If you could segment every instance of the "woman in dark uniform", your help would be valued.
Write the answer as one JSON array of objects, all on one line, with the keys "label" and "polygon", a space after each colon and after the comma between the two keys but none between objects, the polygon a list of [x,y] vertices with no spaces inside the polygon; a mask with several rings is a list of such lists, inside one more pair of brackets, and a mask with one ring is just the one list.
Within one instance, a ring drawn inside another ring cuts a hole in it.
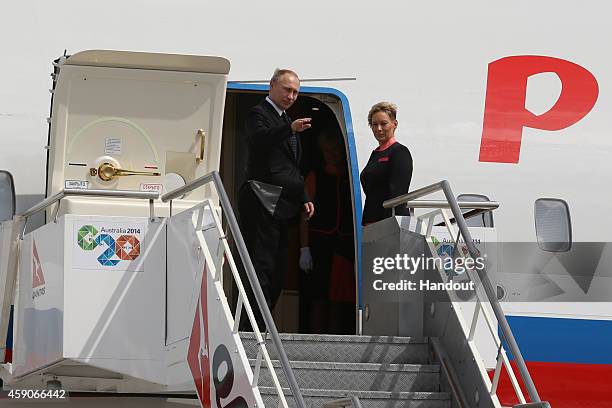
[{"label": "woman in dark uniform", "polygon": [[[387,102],[379,102],[370,109],[368,116],[368,123],[379,145],[372,153],[360,176],[361,184],[366,196],[362,220],[362,226],[390,217],[392,213],[391,209],[384,209],[382,203],[387,200],[408,193],[413,169],[412,157],[407,147],[396,141],[395,136],[395,131],[398,125],[397,117],[397,108],[394,104]],[[395,215],[409,215],[409,209],[405,206],[397,206]]]},{"label": "woman in dark uniform", "polygon": [[323,130],[317,139],[319,148],[322,154],[322,163],[307,175],[305,183],[307,192],[317,209],[313,217],[307,223],[304,218],[300,227],[300,238],[302,246],[300,250],[300,267],[303,271],[300,275],[300,331],[306,333],[355,334],[355,300],[353,215],[351,199],[351,190],[345,151],[340,130]]}]

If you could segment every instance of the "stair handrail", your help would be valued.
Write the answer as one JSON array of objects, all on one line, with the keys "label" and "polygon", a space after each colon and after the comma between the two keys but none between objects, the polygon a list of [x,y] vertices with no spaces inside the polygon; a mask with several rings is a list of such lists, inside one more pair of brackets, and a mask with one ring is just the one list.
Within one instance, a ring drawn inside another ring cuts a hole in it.
[{"label": "stair handrail", "polygon": [[[161,196],[162,202],[170,202],[170,210],[172,200],[181,197],[195,189],[212,182],[217,192],[221,207],[226,218],[249,282],[258,306],[270,335],[278,353],[279,359],[294,398],[298,408],[306,408],[305,402],[288,358],[264,295],[249,254],[232,207],[222,182],[220,175],[217,171],[213,171]],[[247,298],[244,302],[248,302]]]},{"label": "stair handrail", "polygon": [[[144,199],[149,200],[150,217],[154,218],[154,213],[153,200],[159,197],[159,192],[147,192],[127,190],[80,189],[66,188],[51,196],[45,199],[19,214],[14,215],[12,221],[18,228],[15,234],[15,240],[22,240],[24,236],[29,218],[46,209],[56,203],[58,204],[54,209],[51,217],[54,221],[57,216],[61,200],[66,197],[77,196],[88,196],[139,199]],[[0,359],[4,361],[6,346],[5,346],[8,328],[8,312],[14,296],[14,293],[10,299],[4,295],[0,296],[0,330],[2,334],[0,334]],[[15,258],[12,269],[15,271],[11,276],[6,276],[7,281],[3,283],[5,286],[5,293],[13,292],[16,284],[17,275],[16,272],[16,265],[18,254],[12,254]],[[15,251],[19,252],[19,247],[17,243],[14,245]]]},{"label": "stair handrail", "polygon": [[[480,290],[476,290],[476,305],[469,331],[465,333],[468,341],[473,341],[479,317],[481,313],[497,349],[496,364],[489,392],[491,396],[496,395],[502,367],[506,368],[512,386],[520,403],[526,403],[525,397],[509,360],[498,333],[497,322],[493,320],[485,306],[488,302],[486,295]],[[463,256],[467,255],[466,247],[460,248],[460,240],[461,235],[456,233],[453,227],[455,223],[454,217],[445,211],[450,207],[446,201],[438,201],[438,208],[434,211],[418,216],[419,223],[426,221],[426,225],[421,223],[420,228],[433,255],[437,253],[432,234],[432,226],[439,226],[446,227],[450,236],[450,241],[456,245],[455,249],[451,256],[454,257],[454,252],[459,248]],[[406,203],[413,208],[434,208],[430,205],[423,206],[420,199]],[[467,268],[467,275],[473,282],[480,283],[480,278],[474,273],[473,268]],[[473,215],[491,210],[487,210],[482,209],[472,209],[463,214],[465,219]],[[473,206],[465,202],[459,202],[459,207],[464,208]],[[442,222],[435,224],[435,218],[439,215],[443,218]],[[441,268],[437,267],[442,279],[445,273]],[[456,391],[463,391],[460,387]],[[436,339],[432,339],[434,345]],[[445,352],[441,348],[439,352]],[[453,378],[449,375],[449,381]],[[453,370],[450,364],[449,369]]]},{"label": "stair handrail", "polygon": [[467,399],[463,391],[460,387],[459,381],[456,373],[451,366],[447,363],[447,355],[439,343],[439,339],[431,339],[430,342],[432,346],[434,356],[440,361],[440,365],[448,380],[452,394],[459,408],[468,408],[469,406]]},{"label": "stair handrail", "polygon": [[[59,210],[59,204],[62,199],[66,197],[75,196],[102,197],[119,198],[140,199],[149,200],[150,217],[154,218],[154,207],[153,200],[159,199],[159,192],[148,191],[144,191],[104,189],[86,189],[66,188],[47,198],[21,213],[17,216],[23,217],[26,223],[29,218],[38,213],[45,210],[53,204],[58,203],[54,210],[51,218],[55,219]],[[25,229],[25,222],[23,228]]]},{"label": "stair handrail", "polygon": [[[485,271],[475,268],[479,277],[488,302],[492,309],[499,324],[502,335],[515,359],[520,375],[526,388],[532,402],[537,403],[542,402],[530,374],[518,345],[496,295],[496,293]],[[436,192],[442,191],[463,237],[469,253],[474,259],[478,257],[479,252],[473,241],[459,204],[455,197],[447,179],[442,181],[423,187],[403,195],[387,200],[383,202],[383,207],[388,209],[391,208],[394,215],[394,207]],[[479,207],[488,204],[485,202],[477,202]]]}]

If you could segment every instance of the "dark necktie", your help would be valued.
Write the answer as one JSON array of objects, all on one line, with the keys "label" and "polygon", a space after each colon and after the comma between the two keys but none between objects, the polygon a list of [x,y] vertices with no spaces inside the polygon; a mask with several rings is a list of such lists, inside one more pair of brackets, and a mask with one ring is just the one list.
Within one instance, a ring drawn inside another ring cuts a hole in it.
[{"label": "dark necktie", "polygon": [[[291,136],[289,136],[288,141],[293,154],[296,159],[297,157],[297,143],[298,143],[296,134],[292,132]],[[290,129],[291,127],[291,122],[288,116],[285,111],[283,111],[282,116],[282,117],[288,125],[289,123]]]}]

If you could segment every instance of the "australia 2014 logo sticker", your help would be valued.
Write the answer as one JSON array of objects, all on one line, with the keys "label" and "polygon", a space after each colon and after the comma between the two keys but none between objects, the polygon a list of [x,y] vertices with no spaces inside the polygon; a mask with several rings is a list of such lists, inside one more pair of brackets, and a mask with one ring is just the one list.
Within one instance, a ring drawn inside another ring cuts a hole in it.
[{"label": "australia 2014 logo sticker", "polygon": [[75,225],[76,235],[76,243],[78,247],[75,259],[77,268],[90,269],[99,269],[100,266],[112,268],[114,270],[127,270],[132,262],[138,259],[141,253],[144,233],[144,225],[115,225],[112,223],[103,225],[93,224],[82,225],[76,229],[78,225]]}]

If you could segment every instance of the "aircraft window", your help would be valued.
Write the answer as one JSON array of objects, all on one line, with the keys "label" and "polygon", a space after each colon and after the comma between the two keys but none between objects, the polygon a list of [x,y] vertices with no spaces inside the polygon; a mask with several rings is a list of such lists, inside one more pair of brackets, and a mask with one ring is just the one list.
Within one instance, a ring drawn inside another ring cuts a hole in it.
[{"label": "aircraft window", "polygon": [[[494,225],[493,219],[493,215],[492,211],[488,211],[482,214],[469,218],[466,220],[468,227],[485,227],[492,228]],[[487,196],[479,194],[461,194],[457,197],[457,201],[462,201],[467,202],[471,201],[480,202],[489,202],[490,200]]]},{"label": "aircraft window", "polygon": [[568,252],[571,248],[571,222],[568,204],[564,200],[549,198],[541,198],[536,200],[534,205],[536,234],[538,245],[543,251],[552,252]]},{"label": "aircraft window", "polygon": [[15,194],[13,180],[12,176],[9,172],[5,171],[0,171],[0,222],[12,219],[15,213]]}]

